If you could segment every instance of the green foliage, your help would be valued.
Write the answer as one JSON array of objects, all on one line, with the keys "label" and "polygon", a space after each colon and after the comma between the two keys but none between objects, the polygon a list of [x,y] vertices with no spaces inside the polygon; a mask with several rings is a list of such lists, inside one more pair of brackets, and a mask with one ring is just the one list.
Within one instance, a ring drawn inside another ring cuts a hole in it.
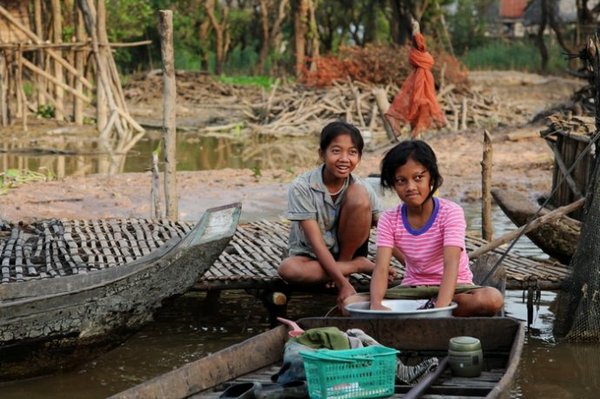
[{"label": "green foliage", "polygon": [[254,179],[258,182],[262,176],[261,168],[258,166],[254,166],[252,169]]},{"label": "green foliage", "polygon": [[26,97],[31,97],[33,93],[34,89],[34,86],[32,82],[28,80],[26,80],[25,82],[24,80],[22,87]]},{"label": "green foliage", "polygon": [[449,18],[449,30],[451,34],[453,49],[457,55],[463,55],[469,49],[478,47],[483,44],[485,39],[484,35],[486,30],[486,26],[480,10],[478,9],[477,4],[478,0],[463,0],[458,2],[456,13]]},{"label": "green foliage", "polygon": [[43,105],[39,105],[36,114],[38,116],[45,119],[50,119],[55,117],[55,108],[53,105],[47,104],[41,104]]},{"label": "green foliage", "polygon": [[54,175],[49,171],[45,171],[45,173],[32,171],[27,169],[23,170],[15,169],[9,169],[0,174],[0,194],[5,194],[11,188],[13,188],[25,183],[29,183],[39,181],[46,181],[54,179]]},{"label": "green foliage", "polygon": [[243,76],[245,75],[229,76],[222,75],[217,79],[223,83],[232,85],[251,86],[257,86],[262,87],[266,89],[270,89],[273,82],[273,78],[266,76]]},{"label": "green foliage", "polygon": [[[503,41],[495,39],[490,41],[484,46],[470,50],[460,59],[469,69],[475,69],[519,70],[533,72],[539,72],[541,65],[541,60],[539,51],[532,41],[527,40],[515,41]],[[550,57],[548,65],[548,73],[563,73],[567,65],[567,62],[562,55],[560,47],[552,40],[548,39],[547,44]]]}]

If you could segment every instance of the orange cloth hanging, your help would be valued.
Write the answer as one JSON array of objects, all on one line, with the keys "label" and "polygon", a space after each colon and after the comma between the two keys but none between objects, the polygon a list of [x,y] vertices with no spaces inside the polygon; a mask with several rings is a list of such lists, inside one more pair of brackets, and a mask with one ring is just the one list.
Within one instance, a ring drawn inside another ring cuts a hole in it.
[{"label": "orange cloth hanging", "polygon": [[434,64],[434,59],[425,47],[425,39],[421,33],[414,33],[413,42],[409,55],[409,61],[414,70],[408,77],[402,86],[385,115],[398,135],[401,130],[401,123],[410,123],[411,129],[411,137],[415,138],[423,130],[429,128],[433,123],[438,129],[447,123],[444,115],[436,99],[433,75],[431,71]]}]

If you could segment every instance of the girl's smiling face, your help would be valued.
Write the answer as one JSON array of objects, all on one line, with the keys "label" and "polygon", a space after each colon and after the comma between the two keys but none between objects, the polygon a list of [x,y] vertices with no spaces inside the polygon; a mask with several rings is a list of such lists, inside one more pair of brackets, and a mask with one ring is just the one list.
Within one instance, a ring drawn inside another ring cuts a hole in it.
[{"label": "girl's smiling face", "polygon": [[426,167],[410,158],[409,158],[405,164],[397,168],[395,175],[394,189],[402,201],[409,207],[419,207],[424,204],[430,193],[431,189],[431,177],[429,172]]},{"label": "girl's smiling face", "polygon": [[325,177],[336,179],[346,179],[359,163],[361,159],[360,151],[353,142],[351,136],[348,134],[340,134],[333,139],[324,152],[320,151],[320,155],[325,165]]}]

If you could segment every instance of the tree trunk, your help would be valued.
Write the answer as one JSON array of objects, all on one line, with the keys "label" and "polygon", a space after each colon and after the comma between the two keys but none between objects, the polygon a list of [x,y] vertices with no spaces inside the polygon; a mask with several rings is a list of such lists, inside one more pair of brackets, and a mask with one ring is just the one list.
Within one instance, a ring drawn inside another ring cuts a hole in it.
[{"label": "tree trunk", "polygon": [[295,56],[296,60],[295,65],[296,76],[300,77],[304,69],[306,50],[306,38],[308,30],[307,22],[308,18],[308,0],[296,0],[296,5],[294,19],[295,52]]},{"label": "tree trunk", "polygon": [[224,61],[228,49],[229,43],[227,19],[228,13],[228,8],[226,5],[222,5],[221,21],[217,20],[215,13],[215,0],[206,0],[205,6],[208,17],[215,32],[215,42],[216,47],[215,52],[216,56],[215,65],[215,74],[219,75],[222,73]]},{"label": "tree trunk", "polygon": [[544,39],[544,32],[546,28],[547,24],[547,7],[546,0],[541,0],[540,4],[541,12],[541,19],[540,23],[536,37],[536,44],[540,53],[541,61],[540,67],[542,72],[545,73],[547,69],[548,59],[549,59],[548,52]]},{"label": "tree trunk", "polygon": [[262,43],[258,61],[254,71],[256,75],[264,73],[264,66],[267,58],[271,50],[273,50],[278,54],[280,50],[281,40],[281,27],[287,15],[286,10],[288,6],[288,0],[280,0],[278,3],[277,14],[272,25],[270,25],[270,15],[273,10],[273,4],[272,0],[259,0],[260,4],[259,11],[260,11],[261,27]]},{"label": "tree trunk", "polygon": [[[594,160],[592,177],[589,184],[582,220],[581,234],[578,246],[570,264],[572,274],[563,284],[559,293],[554,332],[559,336],[565,336],[572,341],[600,341],[600,306],[598,298],[600,290],[600,247],[599,243],[600,236],[600,157],[597,153]],[[600,129],[600,38],[597,32],[588,42],[586,50],[587,58],[593,68],[594,75],[596,114],[596,132],[593,140],[597,139]]]},{"label": "tree trunk", "polygon": [[320,48],[319,39],[318,24],[316,18],[316,0],[308,0],[308,8],[310,20],[309,27],[310,42],[310,46],[309,55],[311,59],[310,68],[310,72],[316,72],[317,62],[320,55],[319,46]]}]

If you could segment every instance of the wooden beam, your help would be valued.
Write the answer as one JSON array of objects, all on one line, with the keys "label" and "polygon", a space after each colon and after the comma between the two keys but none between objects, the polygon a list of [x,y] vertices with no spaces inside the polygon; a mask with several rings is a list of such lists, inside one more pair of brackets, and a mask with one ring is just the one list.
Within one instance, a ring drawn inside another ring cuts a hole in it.
[{"label": "wooden beam", "polygon": [[58,80],[50,74],[39,68],[29,61],[23,57],[22,61],[24,66],[31,70],[31,71],[39,74],[43,76],[47,79],[51,81],[55,84],[60,85],[64,89],[75,96],[87,102],[87,103],[91,103],[91,99],[80,92],[77,91],[72,88],[64,83]]}]

